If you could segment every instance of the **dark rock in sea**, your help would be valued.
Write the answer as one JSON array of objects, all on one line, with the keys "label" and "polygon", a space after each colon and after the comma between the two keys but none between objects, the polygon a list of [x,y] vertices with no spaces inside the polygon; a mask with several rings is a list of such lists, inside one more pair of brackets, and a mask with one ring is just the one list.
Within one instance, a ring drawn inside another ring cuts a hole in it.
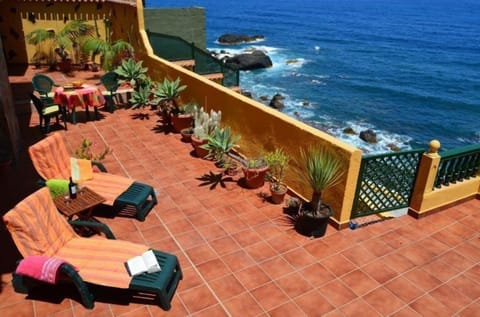
[{"label": "dark rock in sea", "polygon": [[249,91],[243,90],[242,89],[241,94],[247,97],[252,98],[252,93]]},{"label": "dark rock in sea", "polygon": [[272,66],[272,62],[269,56],[263,52],[258,50],[256,50],[251,53],[241,54],[225,59],[225,63],[235,69],[244,70],[251,70],[264,68],[268,68]]},{"label": "dark rock in sea", "polygon": [[236,44],[253,42],[264,39],[264,35],[253,35],[253,36],[242,34],[224,34],[218,38],[218,42],[222,44],[230,45],[234,45]]},{"label": "dark rock in sea", "polygon": [[367,130],[361,131],[359,135],[360,139],[361,139],[366,142],[371,144],[375,144],[377,143],[377,139],[376,134],[373,130],[369,129]]},{"label": "dark rock in sea", "polygon": [[268,100],[268,96],[264,95],[263,95],[259,97],[261,99],[259,100],[266,101]]},{"label": "dark rock in sea", "polygon": [[309,106],[310,104],[311,103],[307,100],[306,100],[302,102],[302,105],[305,106]]},{"label": "dark rock in sea", "polygon": [[276,109],[280,110],[284,108],[283,100],[286,99],[280,94],[278,93],[274,95],[270,101],[269,106]]},{"label": "dark rock in sea", "polygon": [[348,127],[344,129],[343,132],[345,134],[349,134],[353,135],[357,134],[353,128],[349,127]]},{"label": "dark rock in sea", "polygon": [[285,64],[289,65],[290,64],[294,64],[299,62],[299,60],[297,59],[289,59],[287,60],[286,60]]},{"label": "dark rock in sea", "polygon": [[399,147],[396,145],[392,143],[388,143],[390,144],[387,144],[387,146],[391,151],[396,152],[400,151],[400,147]]}]

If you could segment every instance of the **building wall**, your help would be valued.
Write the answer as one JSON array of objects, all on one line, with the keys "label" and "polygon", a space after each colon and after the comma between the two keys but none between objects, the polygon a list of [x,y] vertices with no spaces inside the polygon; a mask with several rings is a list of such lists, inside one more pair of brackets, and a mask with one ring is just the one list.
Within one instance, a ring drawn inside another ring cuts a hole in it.
[{"label": "building wall", "polygon": [[204,8],[196,7],[192,7],[188,8],[145,8],[144,10],[145,28],[152,32],[161,33],[180,37],[191,43],[193,42],[198,47],[205,49],[206,47],[206,33],[205,10]]}]

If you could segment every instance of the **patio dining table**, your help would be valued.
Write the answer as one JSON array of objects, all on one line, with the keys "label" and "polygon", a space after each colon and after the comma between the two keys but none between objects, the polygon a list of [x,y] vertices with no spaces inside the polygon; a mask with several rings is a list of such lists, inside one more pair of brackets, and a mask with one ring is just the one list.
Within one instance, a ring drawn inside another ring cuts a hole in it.
[{"label": "patio dining table", "polygon": [[86,110],[87,119],[89,116],[89,107],[94,107],[95,116],[98,117],[98,108],[104,106],[105,102],[105,99],[102,93],[98,87],[91,85],[87,85],[85,84],[79,87],[67,86],[59,87],[54,90],[54,102],[63,106],[68,110],[71,110],[72,118],[72,123],[75,124],[76,122],[76,108],[80,107]]}]

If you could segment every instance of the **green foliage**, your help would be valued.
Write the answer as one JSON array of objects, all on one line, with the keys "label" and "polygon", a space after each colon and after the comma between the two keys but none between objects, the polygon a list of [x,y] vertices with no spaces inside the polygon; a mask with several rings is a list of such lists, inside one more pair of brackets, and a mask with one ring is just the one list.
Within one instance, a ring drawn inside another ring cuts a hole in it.
[{"label": "green foliage", "polygon": [[158,84],[154,93],[156,98],[156,102],[161,105],[163,112],[178,114],[180,111],[176,101],[182,91],[183,91],[188,87],[185,85],[180,85],[180,80],[179,76],[175,81],[171,81],[164,77],[164,81],[159,83]]},{"label": "green foliage", "polygon": [[142,110],[150,103],[152,94],[150,85],[142,85],[138,89],[133,91],[132,96],[128,101],[132,104],[131,109],[134,109],[139,108]]},{"label": "green foliage", "polygon": [[300,149],[300,158],[296,160],[296,164],[299,170],[299,177],[302,182],[310,185],[313,191],[311,202],[314,214],[319,214],[321,209],[321,195],[324,190],[335,185],[339,182],[343,174],[342,168],[342,164],[339,158],[335,156],[324,148],[319,146],[311,146],[306,149]]},{"label": "green foliage", "polygon": [[98,154],[94,153],[93,149],[95,146],[93,142],[93,141],[84,138],[81,143],[79,148],[75,150],[75,157],[81,159],[86,159],[94,161],[102,161],[106,156],[108,154],[111,152],[109,147],[108,146],[105,148],[100,152]]},{"label": "green foliage", "polygon": [[241,136],[236,136],[232,135],[230,127],[226,127],[221,129],[215,129],[214,133],[208,136],[208,143],[201,146],[204,149],[208,150],[209,152],[206,158],[213,158],[218,161],[224,160],[227,154],[233,149],[237,146],[237,143]]},{"label": "green foliage", "polygon": [[147,75],[148,68],[142,66],[143,61],[136,62],[132,57],[128,59],[124,59],[121,64],[113,71],[118,74],[120,78],[119,81],[120,84],[127,83],[135,89],[140,86],[147,80]]},{"label": "green foliage", "polygon": [[278,148],[273,151],[267,152],[264,156],[266,162],[269,167],[269,169],[267,173],[267,177],[274,187],[274,188],[278,188],[282,183],[285,176],[286,169],[288,165],[290,159],[288,155],[287,155],[282,148]]}]

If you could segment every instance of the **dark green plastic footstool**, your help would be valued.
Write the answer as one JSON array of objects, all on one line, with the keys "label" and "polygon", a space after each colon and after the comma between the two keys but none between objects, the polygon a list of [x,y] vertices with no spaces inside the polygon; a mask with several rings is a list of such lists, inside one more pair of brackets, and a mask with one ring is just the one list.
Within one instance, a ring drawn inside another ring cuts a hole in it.
[{"label": "dark green plastic footstool", "polygon": [[[152,186],[138,182],[134,182],[130,187],[115,200],[114,204],[114,208],[119,210],[123,208],[128,205],[132,206],[136,209],[135,217],[140,221],[144,221],[147,214],[153,207],[157,202],[156,195]],[[149,200],[149,195],[151,197]]]},{"label": "dark green plastic footstool", "polygon": [[158,305],[168,311],[171,307],[171,301],[177,288],[179,281],[183,278],[183,274],[176,256],[172,254],[165,253],[154,249],[153,251],[162,270],[158,272],[142,274],[135,276],[131,281],[129,287],[130,290],[138,291],[144,293],[150,293],[155,295]]}]

